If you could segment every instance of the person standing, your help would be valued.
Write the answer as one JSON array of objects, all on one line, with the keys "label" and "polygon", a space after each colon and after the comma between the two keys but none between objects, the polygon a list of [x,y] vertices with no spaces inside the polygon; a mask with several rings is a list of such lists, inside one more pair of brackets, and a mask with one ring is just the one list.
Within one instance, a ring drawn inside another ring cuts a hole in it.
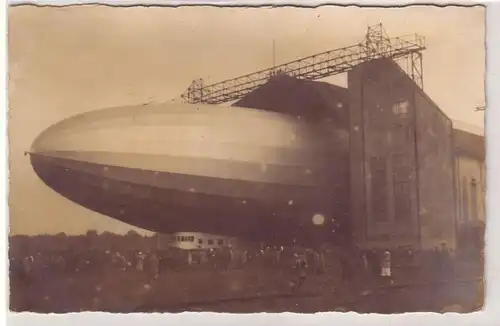
[{"label": "person standing", "polygon": [[447,246],[446,242],[442,242],[439,254],[439,268],[440,266],[439,270],[440,278],[443,280],[449,278],[451,274],[451,258],[450,251]]},{"label": "person standing", "polygon": [[26,278],[29,278],[31,275],[32,270],[34,262],[34,260],[33,256],[27,256],[23,258],[22,263],[23,269],[23,273]]},{"label": "person standing", "polygon": [[361,253],[361,257],[363,269],[364,275],[367,275],[369,272],[369,265],[366,251],[364,251]]},{"label": "person standing", "polygon": [[144,257],[141,251],[137,255],[136,270],[140,272],[143,272],[144,268],[143,263]]},{"label": "person standing", "polygon": [[379,255],[375,249],[372,249],[367,252],[366,256],[369,268],[370,273],[370,277],[373,279],[378,279],[380,275],[381,271],[381,266],[380,259]]},{"label": "person standing", "polygon": [[341,283],[348,282],[350,279],[351,274],[348,253],[344,252],[340,252],[340,263],[341,279]]},{"label": "person standing", "polygon": [[274,265],[279,265],[280,263],[280,259],[283,248],[283,247],[279,248],[275,248],[275,254],[274,261]]},{"label": "person standing", "polygon": [[386,280],[386,282],[390,282],[392,276],[391,265],[391,253],[387,250],[385,250],[383,254],[382,261],[381,275],[384,280]]},{"label": "person standing", "polygon": [[156,253],[151,253],[150,260],[151,272],[152,280],[156,280],[158,278],[159,272],[159,261],[158,257]]},{"label": "person standing", "polygon": [[361,276],[361,282],[365,285],[367,285],[371,283],[372,276],[371,273],[371,267],[369,261],[369,253],[366,251],[362,251],[361,254],[361,263],[362,267]]},{"label": "person standing", "polygon": [[291,287],[292,293],[294,293],[301,288],[307,277],[307,264],[305,259],[299,255],[296,260],[295,265],[295,267],[297,275],[297,279],[291,282]]}]

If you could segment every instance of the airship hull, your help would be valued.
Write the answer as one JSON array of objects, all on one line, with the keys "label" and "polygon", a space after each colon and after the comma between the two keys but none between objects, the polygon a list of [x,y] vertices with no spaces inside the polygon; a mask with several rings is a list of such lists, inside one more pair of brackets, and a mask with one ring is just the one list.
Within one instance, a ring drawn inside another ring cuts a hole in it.
[{"label": "airship hull", "polygon": [[212,106],[164,105],[99,110],[68,119],[51,127],[36,139],[31,150],[31,163],[38,176],[51,188],[70,200],[87,208],[132,225],[157,232],[170,233],[185,231],[211,233],[282,244],[306,242],[333,237],[339,220],[345,216],[348,203],[346,187],[348,183],[348,140],[344,131],[320,122],[309,122],[285,115],[257,110]]}]

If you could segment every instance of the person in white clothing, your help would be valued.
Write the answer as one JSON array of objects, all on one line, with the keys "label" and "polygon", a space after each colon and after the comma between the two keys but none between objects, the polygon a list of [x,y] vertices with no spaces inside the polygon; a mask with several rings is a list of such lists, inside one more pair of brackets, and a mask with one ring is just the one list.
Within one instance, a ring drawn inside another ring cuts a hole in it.
[{"label": "person in white clothing", "polygon": [[144,256],[142,252],[140,252],[137,254],[137,258],[136,267],[137,271],[142,272],[143,272],[144,268]]},{"label": "person in white clothing", "polygon": [[391,277],[391,255],[389,251],[387,249],[383,254],[382,261],[381,277],[387,278]]}]

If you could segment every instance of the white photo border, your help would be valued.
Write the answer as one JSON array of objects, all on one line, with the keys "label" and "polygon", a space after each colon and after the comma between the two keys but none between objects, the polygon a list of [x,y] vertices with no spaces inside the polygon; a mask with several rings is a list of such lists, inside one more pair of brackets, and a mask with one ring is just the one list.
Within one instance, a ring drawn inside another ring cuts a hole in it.
[{"label": "white photo border", "polygon": [[[495,308],[500,306],[500,264],[495,260],[497,248],[500,248],[500,236],[496,236],[496,232],[500,232],[500,221],[493,212],[500,211],[500,129],[496,128],[495,122],[500,120],[500,1],[481,2],[471,1],[438,1],[434,2],[422,1],[372,0],[358,1],[336,0],[335,2],[290,0],[286,1],[259,1],[255,0],[239,1],[216,0],[212,1],[150,1],[116,0],[88,1],[36,0],[27,1],[12,0],[0,9],[1,17],[7,20],[7,5],[32,4],[44,6],[64,6],[74,4],[106,4],[116,6],[151,5],[165,6],[206,4],[239,6],[278,5],[315,6],[324,4],[386,6],[401,6],[413,4],[446,5],[464,5],[483,4],[487,6],[486,13],[487,66],[486,79],[486,115],[485,132],[487,148],[487,188],[486,201],[487,205],[486,256],[486,303],[483,311],[465,315],[452,314],[412,313],[400,315],[362,315],[355,313],[319,313],[312,315],[286,313],[280,314],[249,314],[245,315],[204,313],[154,314],[77,313],[61,315],[50,314],[46,315],[30,313],[13,313],[8,311],[8,277],[7,273],[8,223],[8,163],[7,114],[0,115],[0,121],[5,131],[1,135],[1,141],[5,155],[1,162],[3,168],[0,175],[5,181],[5,187],[1,189],[3,195],[1,203],[4,213],[3,220],[5,233],[0,232],[5,249],[0,251],[5,262],[0,269],[4,277],[4,283],[0,282],[0,286],[5,287],[5,294],[0,303],[0,312],[9,326],[20,325],[70,325],[75,326],[120,324],[124,326],[140,324],[149,325],[212,325],[217,326],[247,323],[251,326],[284,324],[293,325],[347,325],[351,326],[368,324],[384,326],[388,324],[419,325],[492,325],[500,325],[500,314]],[[1,83],[5,91],[2,95],[6,113],[8,109],[7,90],[7,78],[3,78]],[[7,49],[3,46],[1,66],[7,77]],[[3,44],[7,44],[7,23],[1,25],[2,31],[1,35]]]}]

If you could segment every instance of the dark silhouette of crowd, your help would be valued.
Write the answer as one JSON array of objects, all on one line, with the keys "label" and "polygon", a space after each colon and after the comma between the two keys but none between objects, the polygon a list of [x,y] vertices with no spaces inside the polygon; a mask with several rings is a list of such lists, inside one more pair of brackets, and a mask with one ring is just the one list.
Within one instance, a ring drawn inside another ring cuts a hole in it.
[{"label": "dark silhouette of crowd", "polygon": [[[57,308],[44,306],[45,295],[34,295],[35,291],[48,292],[47,284],[59,283],[65,278],[75,280],[84,288],[98,289],[109,279],[127,277],[128,285],[140,284],[147,289],[153,288],[162,282],[173,282],[177,280],[227,273],[242,275],[259,275],[259,279],[252,282],[242,276],[242,283],[259,283],[269,290],[279,285],[270,276],[279,272],[280,278],[286,285],[279,290],[299,294],[303,291],[322,291],[325,286],[308,280],[321,278],[333,286],[351,291],[360,287],[365,288],[410,282],[419,279],[425,281],[445,280],[460,276],[482,275],[481,255],[476,252],[466,254],[450,250],[444,243],[428,251],[415,251],[411,248],[361,250],[355,247],[323,246],[314,250],[305,248],[268,246],[264,244],[243,248],[222,247],[216,249],[187,251],[169,247],[160,247],[155,237],[143,237],[133,233],[122,236],[98,235],[91,233],[80,237],[52,236],[10,238],[10,258],[11,310],[53,310]],[[471,271],[464,271],[459,263],[476,259],[477,263]],[[97,306],[74,307],[65,308],[70,311],[101,309]],[[220,296],[212,291],[211,297]],[[108,236],[108,242],[100,238]],[[93,300],[100,300],[98,295]]]}]

